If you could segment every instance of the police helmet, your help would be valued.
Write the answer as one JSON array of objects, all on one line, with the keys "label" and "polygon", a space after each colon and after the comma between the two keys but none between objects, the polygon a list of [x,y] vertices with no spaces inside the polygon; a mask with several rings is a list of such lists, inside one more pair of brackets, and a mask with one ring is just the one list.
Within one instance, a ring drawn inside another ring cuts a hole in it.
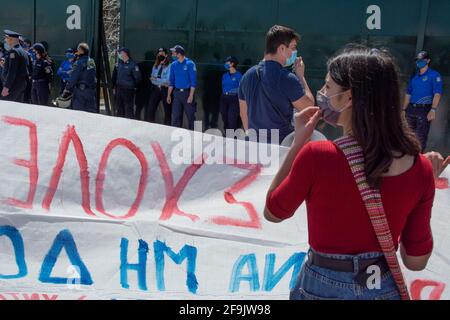
[{"label": "police helmet", "polygon": [[70,108],[72,100],[72,95],[65,97],[63,96],[56,98],[53,103],[56,107],[67,109]]}]

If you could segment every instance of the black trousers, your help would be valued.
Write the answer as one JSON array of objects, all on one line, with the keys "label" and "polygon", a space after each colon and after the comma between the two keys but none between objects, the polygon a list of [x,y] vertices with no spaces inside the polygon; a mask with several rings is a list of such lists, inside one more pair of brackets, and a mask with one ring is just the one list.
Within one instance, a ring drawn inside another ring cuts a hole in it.
[{"label": "black trousers", "polygon": [[27,86],[24,95],[24,103],[32,103],[32,80],[27,80]]},{"label": "black trousers", "polygon": [[197,110],[197,104],[195,100],[191,103],[188,103],[188,99],[190,94],[189,90],[185,91],[181,91],[175,90],[174,95],[173,101],[172,120],[172,126],[174,127],[183,128],[183,111],[186,115],[188,120],[188,129],[193,131],[195,127],[196,114]]},{"label": "black trousers", "polygon": [[416,107],[410,104],[407,109],[406,114],[407,120],[410,127],[415,133],[421,144],[422,152],[425,152],[431,127],[431,122],[427,120],[428,115],[432,108],[432,105],[422,106],[418,106]]},{"label": "black trousers", "polygon": [[156,113],[159,105],[162,102],[164,109],[164,125],[169,126],[171,125],[172,113],[172,104],[167,104],[168,91],[168,87],[163,87],[153,86],[149,102],[147,107],[145,111],[145,120],[155,124]]},{"label": "black trousers", "polygon": [[124,117],[130,119],[135,119],[135,113],[134,109],[135,99],[135,89],[117,88],[116,91],[116,104],[117,116],[122,117]]},{"label": "black trousers", "polygon": [[237,130],[239,125],[240,111],[238,95],[227,95],[223,94],[220,100],[220,110],[224,124],[224,129]]},{"label": "black trousers", "polygon": [[68,82],[61,79],[61,86],[59,94],[62,95],[66,87]]},{"label": "black trousers", "polygon": [[34,82],[32,83],[31,96],[31,100],[32,104],[37,105],[48,106],[49,102],[48,100],[49,100],[50,91],[48,82],[44,81],[40,81],[42,82]]},{"label": "black trousers", "polygon": [[12,88],[10,88],[9,95],[5,97],[1,98],[6,101],[10,101],[22,103],[24,102],[25,94],[27,86],[27,80],[25,79],[21,81]]}]

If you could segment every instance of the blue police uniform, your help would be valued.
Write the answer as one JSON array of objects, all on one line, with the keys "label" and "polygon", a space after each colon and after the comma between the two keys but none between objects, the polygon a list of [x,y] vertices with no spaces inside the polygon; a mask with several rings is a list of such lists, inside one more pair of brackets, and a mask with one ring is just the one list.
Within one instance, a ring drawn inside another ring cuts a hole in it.
[{"label": "blue police uniform", "polygon": [[32,74],[32,79],[31,99],[33,104],[46,106],[48,104],[50,92],[50,84],[52,83],[53,79],[52,60],[45,58],[36,59],[33,63]]},{"label": "blue police uniform", "polygon": [[238,72],[233,73],[227,72],[229,73],[224,74],[222,80],[222,94],[220,102],[220,109],[222,117],[224,124],[224,129],[236,130],[238,129],[240,114],[238,91],[241,79],[242,79],[242,74]]},{"label": "blue police uniform", "polygon": [[[0,59],[3,63],[5,61],[6,57],[6,51],[4,50],[0,50]],[[3,88],[3,85],[1,80],[1,76],[3,72],[3,64],[0,64],[0,92]]]},{"label": "blue police uniform", "polygon": [[119,117],[125,117],[129,119],[135,119],[134,107],[136,90],[139,84],[142,80],[142,76],[138,65],[130,58],[127,62],[121,61],[116,66],[113,72],[112,81],[113,84],[116,89],[116,109]]},{"label": "blue police uniform", "polygon": [[[2,97],[3,100],[19,102],[24,102],[24,97],[27,86],[27,82],[29,77],[29,60],[28,55],[19,43],[7,52],[1,77],[2,81],[3,87],[9,89],[9,95],[5,97]],[[4,31],[6,36],[18,38],[20,34],[7,30]]]},{"label": "blue police uniform", "polygon": [[79,56],[78,60],[74,64],[72,73],[65,90],[73,94],[72,99],[72,109],[94,113],[98,113],[98,110],[96,98],[96,85],[97,81],[96,76],[96,68],[95,61],[86,54]]},{"label": "blue police uniform", "polygon": [[174,95],[172,111],[172,126],[181,128],[183,124],[183,108],[188,120],[190,130],[194,130],[194,124],[196,116],[197,106],[195,99],[190,105],[188,102],[191,88],[196,88],[197,82],[197,72],[195,63],[186,57],[183,62],[175,61],[171,64],[170,73],[170,86],[174,88]]},{"label": "blue police uniform", "polygon": [[25,52],[28,54],[29,62],[28,60],[29,66],[29,76],[27,80],[27,86],[24,97],[24,102],[27,103],[31,103],[32,101],[32,92],[31,94],[32,88],[32,82],[31,77],[33,64],[36,58],[36,55],[32,48]]},{"label": "blue police uniform", "polygon": [[74,60],[66,59],[61,65],[58,70],[57,73],[61,80],[61,93],[64,91],[68,81],[69,81],[73,67],[74,62],[72,61]]},{"label": "blue police uniform", "polygon": [[172,104],[167,103],[168,92],[168,88],[170,84],[170,64],[165,64],[167,63],[163,62],[158,65],[153,67],[151,77],[152,85],[152,89],[148,105],[146,109],[145,116],[145,120],[155,124],[156,116],[156,112],[161,101],[163,105],[164,109],[164,123],[166,126],[170,126],[172,122]]},{"label": "blue police uniform", "polygon": [[407,120],[411,128],[416,134],[420,141],[422,146],[422,150],[425,151],[431,126],[431,122],[426,118],[431,110],[433,101],[436,94],[443,94],[443,83],[441,75],[436,71],[429,68],[425,73],[421,75],[420,72],[416,73],[411,79],[408,87],[407,94],[411,97],[410,102],[411,102],[406,111]]}]

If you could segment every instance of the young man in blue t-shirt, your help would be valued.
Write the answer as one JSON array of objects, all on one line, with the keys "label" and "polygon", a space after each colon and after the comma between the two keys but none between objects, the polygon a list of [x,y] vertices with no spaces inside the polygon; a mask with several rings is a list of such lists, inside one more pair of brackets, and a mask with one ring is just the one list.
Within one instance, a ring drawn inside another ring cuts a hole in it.
[{"label": "young man in blue t-shirt", "polygon": [[[259,142],[265,142],[265,130],[267,130],[267,143],[279,144],[294,131],[293,123],[294,110],[301,110],[314,105],[315,100],[305,78],[305,68],[302,58],[297,57],[297,47],[300,37],[295,31],[289,28],[276,25],[269,30],[266,39],[266,47],[264,60],[258,65],[250,69],[243,77],[239,88],[240,112],[245,131],[251,129],[256,130]],[[293,66],[293,73],[285,68]],[[274,134],[278,129],[279,135],[278,140]]]}]

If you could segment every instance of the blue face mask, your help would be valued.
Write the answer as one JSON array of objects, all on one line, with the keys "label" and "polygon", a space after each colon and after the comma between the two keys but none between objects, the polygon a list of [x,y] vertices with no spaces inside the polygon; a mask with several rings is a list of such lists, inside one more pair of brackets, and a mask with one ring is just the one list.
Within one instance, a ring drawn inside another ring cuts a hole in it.
[{"label": "blue face mask", "polygon": [[284,66],[289,67],[293,65],[294,65],[295,62],[297,58],[298,52],[299,51],[293,51],[291,57],[286,61],[286,65]]},{"label": "blue face mask", "polygon": [[5,42],[4,45],[5,50],[8,51],[11,49],[11,48],[7,42]]},{"label": "blue face mask", "polygon": [[175,56],[170,57],[172,58],[172,61],[176,61],[179,59],[177,58],[179,57]]},{"label": "blue face mask", "polygon": [[420,69],[421,69],[425,68],[428,64],[429,63],[425,60],[420,60],[416,62],[417,67]]},{"label": "blue face mask", "polygon": [[224,66],[225,70],[230,71],[231,67],[232,66],[228,63],[224,64]]}]

